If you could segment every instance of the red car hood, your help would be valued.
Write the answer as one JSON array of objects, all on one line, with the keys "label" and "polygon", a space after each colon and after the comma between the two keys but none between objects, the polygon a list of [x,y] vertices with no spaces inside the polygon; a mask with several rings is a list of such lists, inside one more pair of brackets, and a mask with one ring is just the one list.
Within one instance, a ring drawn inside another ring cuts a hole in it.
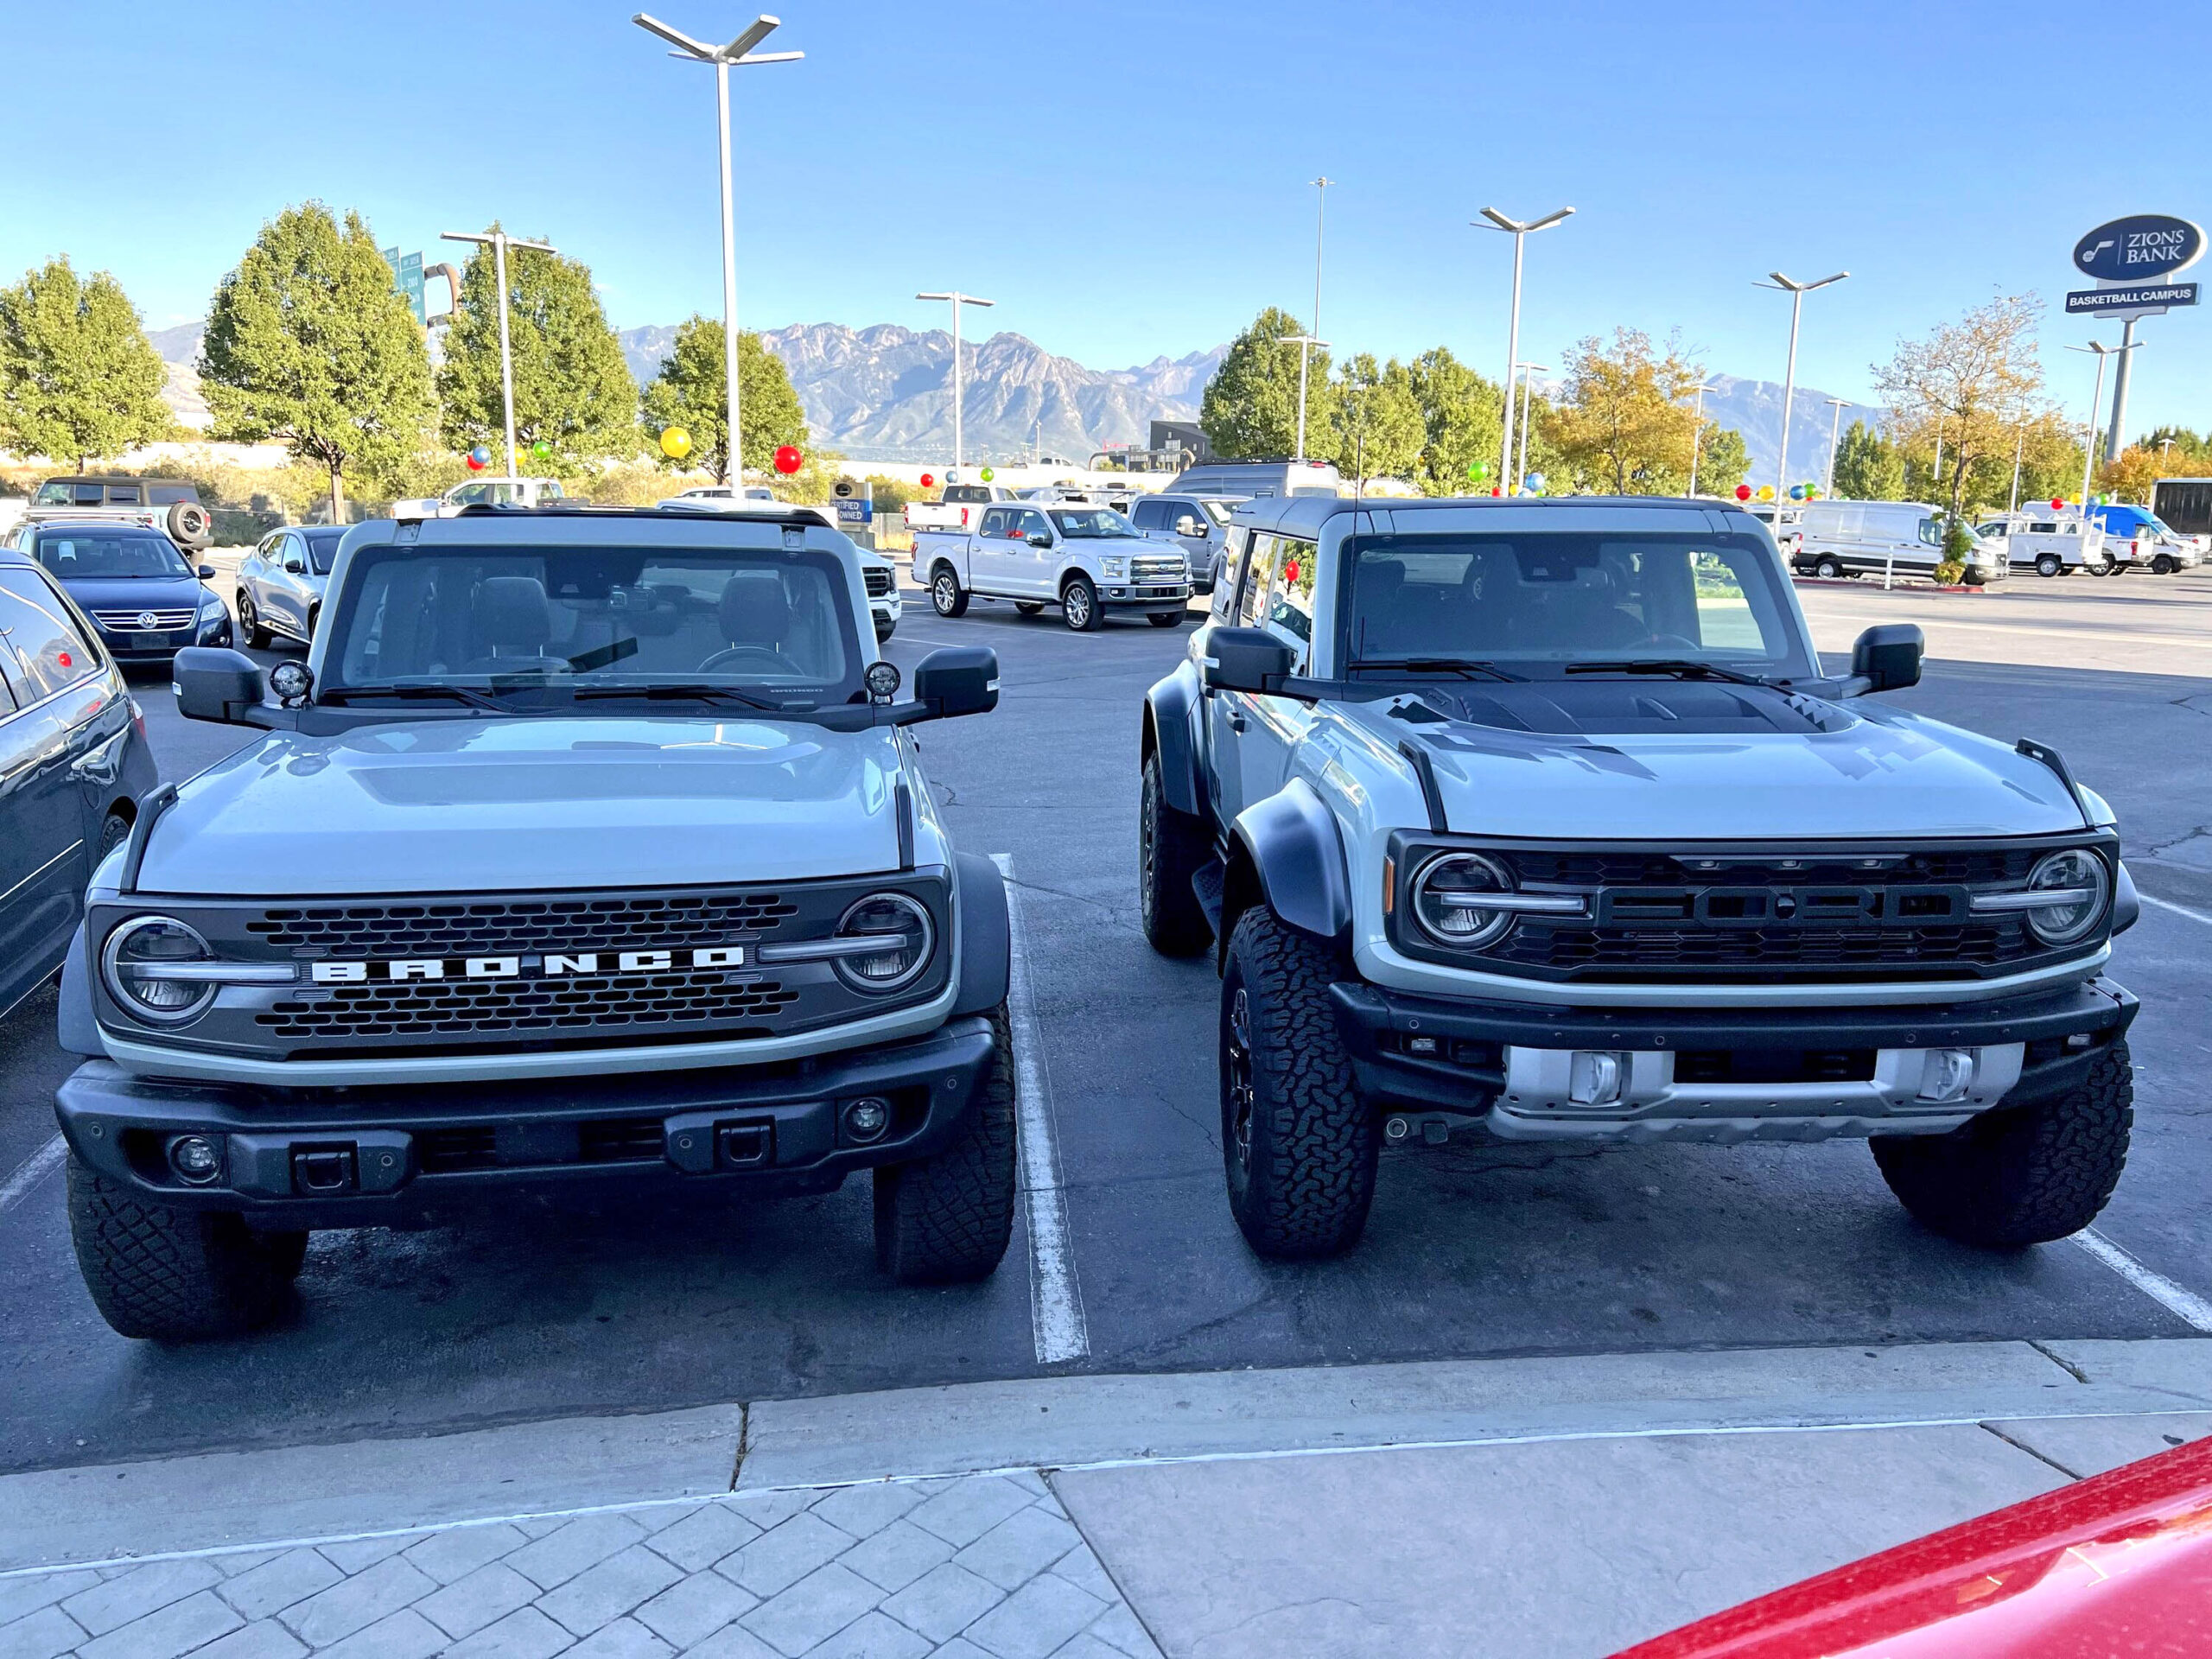
[{"label": "red car hood", "polygon": [[2082,1482],[1835,1569],[1626,1649],[1615,1659],[2083,1659],[2212,1655],[2212,1440],[2205,1440]]}]

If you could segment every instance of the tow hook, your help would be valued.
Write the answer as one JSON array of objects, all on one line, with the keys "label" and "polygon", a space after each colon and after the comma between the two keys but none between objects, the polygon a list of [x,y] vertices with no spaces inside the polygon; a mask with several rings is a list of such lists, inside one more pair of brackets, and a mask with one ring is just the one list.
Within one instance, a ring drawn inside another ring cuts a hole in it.
[{"label": "tow hook", "polygon": [[358,1185],[357,1156],[353,1147],[311,1148],[294,1151],[292,1161],[295,1190],[303,1195],[327,1196],[354,1191]]},{"label": "tow hook", "polygon": [[1385,1141],[1394,1147],[1406,1145],[1416,1140],[1422,1145],[1432,1147],[1446,1146],[1450,1139],[1453,1122],[1448,1115],[1440,1113],[1410,1114],[1395,1112],[1387,1116],[1383,1128]]}]

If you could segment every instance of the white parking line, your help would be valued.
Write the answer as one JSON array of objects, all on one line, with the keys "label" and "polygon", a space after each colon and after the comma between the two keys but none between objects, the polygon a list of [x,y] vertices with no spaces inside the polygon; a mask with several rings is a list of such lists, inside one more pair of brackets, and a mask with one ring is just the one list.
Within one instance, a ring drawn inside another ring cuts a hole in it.
[{"label": "white parking line", "polygon": [[1056,1145],[1048,1068],[1042,1050],[1026,951],[1020,889],[1013,885],[1012,857],[1001,853],[993,856],[1009,887],[1010,957],[1008,1004],[1017,1078],[1019,1143],[1030,1252],[1033,1332],[1037,1361],[1044,1365],[1082,1358],[1090,1353],[1086,1321],[1075,1270]]},{"label": "white parking line", "polygon": [[2133,1256],[2091,1228],[2073,1235],[2073,1242],[2109,1268],[2200,1332],[2212,1334],[2212,1303],[2145,1266]]},{"label": "white parking line", "polygon": [[41,1180],[63,1162],[67,1147],[62,1136],[57,1133],[34,1152],[0,1184],[0,1213],[4,1213],[29,1194]]},{"label": "white parking line", "polygon": [[2212,915],[2141,893],[2139,889],[2138,896],[2142,903],[2188,918],[2207,925],[2212,925]]}]

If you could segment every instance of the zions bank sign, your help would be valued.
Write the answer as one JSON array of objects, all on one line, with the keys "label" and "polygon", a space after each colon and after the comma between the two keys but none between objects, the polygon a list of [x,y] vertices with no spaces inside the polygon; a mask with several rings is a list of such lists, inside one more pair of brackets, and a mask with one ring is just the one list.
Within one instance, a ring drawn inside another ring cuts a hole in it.
[{"label": "zions bank sign", "polygon": [[2077,243],[2074,257],[2077,270],[2104,283],[2153,283],[2192,264],[2204,250],[2204,232],[2188,220],[2161,215],[2136,215],[2111,221],[2090,232]]}]

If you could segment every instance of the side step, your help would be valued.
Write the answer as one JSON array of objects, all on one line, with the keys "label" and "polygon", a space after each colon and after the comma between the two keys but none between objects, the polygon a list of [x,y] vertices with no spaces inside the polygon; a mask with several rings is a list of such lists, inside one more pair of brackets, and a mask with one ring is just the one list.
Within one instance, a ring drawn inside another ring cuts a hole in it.
[{"label": "side step", "polygon": [[1209,861],[1192,874],[1192,887],[1211,927],[1217,938],[1221,933],[1225,882],[1224,867],[1217,858]]}]

